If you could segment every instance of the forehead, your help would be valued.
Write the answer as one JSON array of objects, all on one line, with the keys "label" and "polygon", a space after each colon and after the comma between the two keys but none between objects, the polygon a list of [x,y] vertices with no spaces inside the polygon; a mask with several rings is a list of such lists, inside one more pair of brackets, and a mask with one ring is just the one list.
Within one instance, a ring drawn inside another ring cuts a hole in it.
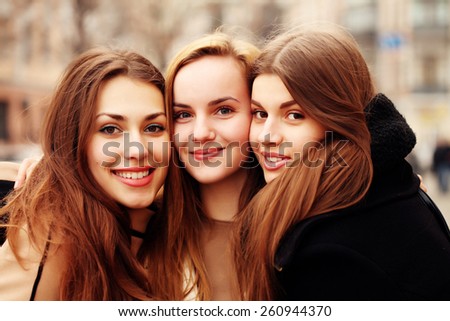
[{"label": "forehead", "polygon": [[263,104],[266,102],[271,102],[279,104],[294,99],[282,81],[280,77],[274,74],[261,74],[254,79],[252,90],[252,99],[257,101]]},{"label": "forehead", "polygon": [[135,108],[141,107],[147,109],[148,112],[164,112],[164,97],[160,90],[154,85],[143,81],[130,78],[126,76],[118,76],[104,82],[100,88],[97,99],[97,110],[103,112],[126,111],[132,113]]},{"label": "forehead", "polygon": [[228,56],[206,56],[196,60],[181,68],[176,75],[174,82],[174,93],[175,99],[188,96],[192,94],[205,96],[204,95],[220,96],[229,95],[233,96],[238,94],[242,94],[243,91],[248,94],[247,78],[244,68],[235,58]]}]

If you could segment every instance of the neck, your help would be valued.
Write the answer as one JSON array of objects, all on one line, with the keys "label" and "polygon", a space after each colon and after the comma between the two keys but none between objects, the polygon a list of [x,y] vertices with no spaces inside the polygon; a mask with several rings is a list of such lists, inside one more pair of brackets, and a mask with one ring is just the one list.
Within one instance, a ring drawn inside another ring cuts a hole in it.
[{"label": "neck", "polygon": [[241,169],[231,176],[219,182],[211,184],[200,184],[200,192],[202,203],[208,217],[214,220],[225,221],[233,221],[234,217],[238,212],[239,208],[239,200],[241,191],[246,179],[247,174],[245,169]]}]

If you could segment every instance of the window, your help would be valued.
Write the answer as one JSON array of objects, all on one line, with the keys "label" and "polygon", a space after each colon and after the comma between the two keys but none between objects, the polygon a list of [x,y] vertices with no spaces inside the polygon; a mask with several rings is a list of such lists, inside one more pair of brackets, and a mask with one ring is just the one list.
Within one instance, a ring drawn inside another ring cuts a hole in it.
[{"label": "window", "polygon": [[412,17],[413,21],[415,27],[437,27],[448,26],[449,12],[449,0],[415,0],[413,3]]},{"label": "window", "polygon": [[0,101],[0,141],[5,141],[9,138],[7,126],[7,115],[8,103],[5,101]]}]

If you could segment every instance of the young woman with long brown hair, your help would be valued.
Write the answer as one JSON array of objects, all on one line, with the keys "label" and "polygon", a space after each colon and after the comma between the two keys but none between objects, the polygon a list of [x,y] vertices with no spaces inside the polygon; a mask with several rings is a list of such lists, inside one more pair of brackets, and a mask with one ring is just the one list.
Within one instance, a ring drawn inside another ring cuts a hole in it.
[{"label": "young woman with long brown hair", "polygon": [[43,156],[23,186],[9,195],[5,206],[1,210],[0,215],[8,215],[7,240],[0,250],[0,300],[142,300],[155,298],[152,283],[156,276],[149,272],[151,254],[162,251],[167,239],[159,228],[164,215],[155,215],[154,205],[166,176],[170,145],[170,138],[164,103],[164,77],[146,58],[132,52],[104,49],[94,49],[80,55],[69,65],[52,98],[42,132]]},{"label": "young woman with long brown hair", "polygon": [[238,277],[242,298],[253,300],[395,300],[450,299],[450,239],[446,223],[439,211],[419,188],[420,181],[404,158],[412,149],[415,143],[415,136],[390,101],[383,94],[377,94],[368,68],[356,43],[349,33],[337,27],[315,25],[282,34],[269,42],[255,64],[252,97],[252,121],[250,139],[256,143],[254,149],[268,183],[251,201],[246,210],[241,213],[236,255]]}]

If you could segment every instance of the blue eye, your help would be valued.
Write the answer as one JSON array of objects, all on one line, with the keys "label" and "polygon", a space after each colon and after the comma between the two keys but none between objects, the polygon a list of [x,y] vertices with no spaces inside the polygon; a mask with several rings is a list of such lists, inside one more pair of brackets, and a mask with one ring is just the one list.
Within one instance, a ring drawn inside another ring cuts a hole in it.
[{"label": "blue eye", "polygon": [[99,131],[105,134],[110,135],[116,134],[120,132],[120,129],[115,126],[111,125],[107,125],[107,126],[102,127]]},{"label": "blue eye", "polygon": [[183,119],[188,118],[193,116],[189,113],[185,111],[181,111],[176,113],[175,113],[173,117],[175,119]]},{"label": "blue eye", "polygon": [[227,107],[221,107],[217,110],[217,114],[220,115],[229,115],[233,110],[231,108]]}]

